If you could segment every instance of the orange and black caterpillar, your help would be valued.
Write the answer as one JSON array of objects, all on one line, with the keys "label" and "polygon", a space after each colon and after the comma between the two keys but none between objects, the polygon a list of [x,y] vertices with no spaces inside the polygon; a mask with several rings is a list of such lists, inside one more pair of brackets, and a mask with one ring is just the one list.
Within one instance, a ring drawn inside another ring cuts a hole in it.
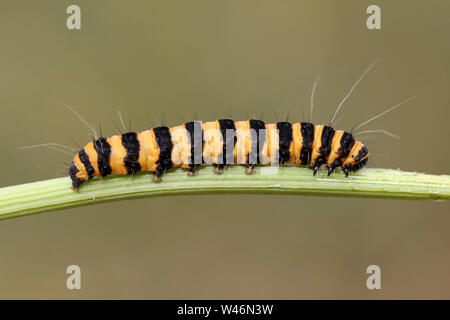
[{"label": "orange and black caterpillar", "polygon": [[227,164],[241,164],[246,166],[246,173],[252,173],[256,164],[283,164],[311,166],[315,174],[322,165],[327,165],[329,175],[339,166],[348,177],[349,171],[357,171],[367,163],[369,155],[368,149],[350,133],[342,130],[336,130],[326,125],[317,125],[307,122],[296,123],[282,122],[267,124],[260,120],[234,121],[230,119],[221,119],[211,122],[192,121],[175,127],[160,126],[139,133],[129,132],[107,138],[103,137],[95,139],[78,152],[73,160],[69,169],[73,189],[78,190],[82,183],[96,176],[107,176],[111,174],[133,174],[140,171],[153,172],[155,181],[160,181],[162,173],[171,168],[178,167],[188,169],[188,175],[194,175],[197,166],[203,164],[212,164],[216,173],[222,173]]}]

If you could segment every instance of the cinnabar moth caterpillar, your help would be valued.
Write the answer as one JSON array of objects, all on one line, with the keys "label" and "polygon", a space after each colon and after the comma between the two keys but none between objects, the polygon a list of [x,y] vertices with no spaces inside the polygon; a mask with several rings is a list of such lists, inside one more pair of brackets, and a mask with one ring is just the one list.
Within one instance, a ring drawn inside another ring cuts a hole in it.
[{"label": "cinnabar moth caterpillar", "polygon": [[176,167],[187,168],[189,175],[194,175],[197,166],[203,164],[214,165],[216,173],[222,173],[227,164],[240,164],[245,165],[247,173],[252,173],[256,164],[283,164],[312,166],[315,175],[320,166],[327,165],[329,176],[335,168],[340,167],[348,177],[349,171],[357,171],[367,163],[369,155],[368,149],[350,133],[342,130],[335,130],[331,126],[317,125],[307,122],[296,123],[282,122],[267,124],[260,120],[234,121],[230,119],[220,119],[212,122],[190,122],[174,127],[159,126],[139,133],[129,132],[107,138],[102,137],[95,139],[78,152],[72,162],[69,171],[73,189],[77,191],[82,183],[94,177],[115,174],[133,174],[140,171],[153,172],[155,181],[160,181],[161,174],[168,169]]}]

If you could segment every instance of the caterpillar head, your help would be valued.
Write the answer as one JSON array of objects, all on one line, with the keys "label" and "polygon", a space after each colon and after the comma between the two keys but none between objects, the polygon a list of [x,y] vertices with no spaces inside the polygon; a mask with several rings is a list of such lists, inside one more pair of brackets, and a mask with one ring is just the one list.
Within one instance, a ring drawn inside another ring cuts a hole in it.
[{"label": "caterpillar head", "polygon": [[76,158],[71,164],[70,168],[69,169],[69,175],[72,181],[72,189],[76,191],[77,191],[81,184],[89,179],[89,176],[84,166],[82,166],[78,167],[76,163]]},{"label": "caterpillar head", "polygon": [[347,177],[349,172],[350,171],[356,171],[360,169],[365,166],[368,160],[368,158],[370,154],[368,150],[368,148],[358,141],[355,144],[348,156],[342,164],[342,169]]}]

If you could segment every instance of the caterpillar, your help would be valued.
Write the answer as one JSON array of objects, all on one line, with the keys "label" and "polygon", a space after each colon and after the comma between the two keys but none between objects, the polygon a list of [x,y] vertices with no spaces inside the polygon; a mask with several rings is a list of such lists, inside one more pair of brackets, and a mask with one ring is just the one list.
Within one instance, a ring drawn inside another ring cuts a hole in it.
[{"label": "caterpillar", "polygon": [[[338,167],[348,176],[350,171],[358,171],[367,164],[370,154],[366,145],[359,141],[352,132],[366,124],[397,108],[415,97],[409,98],[390,108],[353,128],[350,132],[333,128],[333,122],[342,106],[359,83],[371,68],[375,65],[376,60],[364,72],[341,101],[328,125],[316,125],[312,123],[313,100],[319,76],[314,83],[311,95],[310,117],[308,122],[291,123],[287,121],[268,123],[254,119],[242,121],[234,121],[227,118],[209,122],[191,121],[175,127],[159,126],[139,133],[129,132],[109,137],[97,137],[95,130],[77,113],[70,106],[65,105],[93,131],[94,139],[77,152],[70,165],[69,170],[73,190],[78,190],[83,183],[95,177],[104,177],[112,174],[132,175],[140,171],[153,173],[153,180],[160,183],[163,172],[171,168],[185,168],[189,176],[195,175],[197,166],[205,164],[213,166],[216,174],[222,174],[226,166],[232,164],[245,165],[245,173],[252,174],[256,165],[286,165],[311,166],[314,176],[323,164],[328,168],[328,176]],[[379,132],[394,136],[385,130],[377,129],[358,133]]]},{"label": "caterpillar", "polygon": [[[283,164],[312,166],[314,175],[323,164],[327,166],[329,175],[339,166],[348,177],[349,172],[361,169],[367,162],[370,154],[367,147],[350,133],[343,130],[338,130],[326,125],[315,125],[309,122],[291,123],[287,121],[267,124],[260,120],[234,121],[230,119],[220,119],[212,122],[191,121],[175,127],[160,126],[139,133],[129,132],[107,138],[103,137],[95,139],[78,152],[70,165],[69,174],[72,181],[72,187],[75,191],[86,181],[99,176],[105,177],[111,174],[132,174],[142,171],[154,173],[154,181],[160,181],[162,173],[171,168],[179,167],[188,169],[188,175],[195,175],[197,166],[203,164],[213,164],[215,173],[222,174],[227,164],[245,164],[246,173],[252,174],[256,164]],[[200,147],[196,158],[196,141]]]}]

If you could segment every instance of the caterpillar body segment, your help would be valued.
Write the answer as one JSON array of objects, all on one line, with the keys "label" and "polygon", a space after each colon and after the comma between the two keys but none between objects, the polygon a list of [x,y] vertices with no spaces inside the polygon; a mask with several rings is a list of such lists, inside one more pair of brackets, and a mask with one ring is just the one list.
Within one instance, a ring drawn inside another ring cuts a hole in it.
[{"label": "caterpillar body segment", "polygon": [[222,173],[227,164],[244,165],[246,173],[252,173],[257,164],[269,165],[278,164],[310,166],[314,169],[314,175],[322,165],[328,166],[328,174],[332,173],[335,168],[339,167],[348,175],[349,171],[357,171],[367,163],[369,155],[368,149],[350,133],[324,125],[316,125],[306,122],[297,123],[281,122],[266,124],[260,120],[234,121],[230,119],[220,119],[215,121],[207,122],[194,121],[170,128],[163,126],[153,128],[139,133],[129,132],[107,138],[102,137],[90,142],[76,154],[69,169],[73,189],[77,190],[84,182],[96,177],[113,174],[128,175],[141,171],[154,173],[154,181],[160,181],[162,173],[173,167],[186,168],[189,175],[195,175],[197,165],[213,165],[216,173]]}]

